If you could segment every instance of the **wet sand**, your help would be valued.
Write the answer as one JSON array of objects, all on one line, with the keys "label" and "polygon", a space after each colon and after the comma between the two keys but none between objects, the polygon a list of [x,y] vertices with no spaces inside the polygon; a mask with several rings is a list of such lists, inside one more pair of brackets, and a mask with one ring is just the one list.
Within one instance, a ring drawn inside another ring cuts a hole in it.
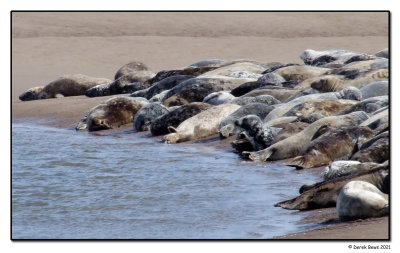
[{"label": "wet sand", "polygon": [[303,221],[311,222],[317,224],[322,224],[322,227],[301,232],[273,238],[274,239],[300,240],[307,239],[317,240],[332,239],[355,240],[364,239],[362,240],[373,239],[380,240],[389,239],[389,217],[372,218],[364,220],[346,221],[340,221],[336,213],[336,208],[325,208],[309,211],[307,211],[307,217]]},{"label": "wet sand", "polygon": [[[337,48],[348,49],[371,54],[388,47],[388,24],[387,13],[117,13],[13,13],[12,22],[12,70],[11,105],[13,122],[43,119],[45,123],[57,127],[72,128],[89,109],[110,97],[89,98],[82,96],[24,102],[19,101],[18,96],[24,91],[32,87],[45,85],[61,75],[77,73],[112,79],[115,73],[122,65],[134,60],[143,62],[153,71],[183,67],[203,59],[216,58],[231,60],[244,58],[266,62],[276,61],[300,63],[299,55],[305,49],[310,48],[318,50]],[[347,223],[335,223],[320,229],[294,235],[284,236],[279,239],[375,239],[388,238],[388,217]],[[319,216],[317,211],[312,211],[309,216],[317,223],[324,221],[326,217]],[[218,145],[229,149],[229,141],[219,144],[212,141],[206,145]],[[332,208],[328,217],[335,219],[335,213]]]}]

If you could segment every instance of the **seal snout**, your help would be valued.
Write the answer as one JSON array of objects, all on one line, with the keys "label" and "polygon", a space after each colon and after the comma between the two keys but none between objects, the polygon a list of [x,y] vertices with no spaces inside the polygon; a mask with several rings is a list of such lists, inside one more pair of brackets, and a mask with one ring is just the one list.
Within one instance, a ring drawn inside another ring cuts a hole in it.
[{"label": "seal snout", "polygon": [[166,144],[173,144],[178,142],[179,138],[178,134],[176,133],[172,133],[170,134],[169,134],[165,136],[164,135],[164,140]]},{"label": "seal snout", "polygon": [[232,135],[234,134],[235,127],[233,126],[235,125],[229,124],[221,128],[219,132],[220,138],[227,138]]}]

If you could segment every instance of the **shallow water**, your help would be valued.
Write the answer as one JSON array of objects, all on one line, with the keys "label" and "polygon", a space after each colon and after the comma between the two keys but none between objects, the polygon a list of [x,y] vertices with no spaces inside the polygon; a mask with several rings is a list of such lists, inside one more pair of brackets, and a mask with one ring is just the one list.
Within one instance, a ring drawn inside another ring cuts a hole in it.
[{"label": "shallow water", "polygon": [[273,207],[274,203],[296,196],[299,188],[302,184],[315,182],[319,179],[317,174],[307,170],[299,171],[283,165],[242,161],[236,154],[198,143],[169,145],[161,143],[155,138],[141,136],[131,131],[118,131],[110,135],[100,136],[68,129],[62,129],[28,123],[12,123],[12,239],[19,239],[228,239],[253,239],[270,238],[307,229],[317,225],[301,223],[304,213]]}]

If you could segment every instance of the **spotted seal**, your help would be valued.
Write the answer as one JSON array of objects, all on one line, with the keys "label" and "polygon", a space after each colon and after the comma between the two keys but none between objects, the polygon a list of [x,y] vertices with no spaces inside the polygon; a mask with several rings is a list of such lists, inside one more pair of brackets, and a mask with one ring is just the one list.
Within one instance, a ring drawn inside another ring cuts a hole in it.
[{"label": "spotted seal", "polygon": [[321,175],[325,181],[330,180],[336,178],[352,175],[354,175],[360,172],[361,171],[368,171],[380,165],[378,163],[370,162],[362,163],[358,161],[348,160],[338,160],[340,161],[335,161],[331,163],[326,167],[324,169],[321,174]]},{"label": "spotted seal", "polygon": [[251,73],[246,71],[236,71],[228,74],[225,76],[236,78],[243,78],[254,79],[258,79],[263,76],[260,74]]},{"label": "spotted seal", "polygon": [[225,138],[232,135],[236,134],[244,130],[237,124],[235,124],[235,121],[247,115],[255,115],[263,119],[270,111],[274,109],[274,106],[262,103],[250,103],[242,106],[223,120],[221,122],[219,126],[219,133],[221,138]]},{"label": "spotted seal", "polygon": [[134,127],[138,132],[143,131],[148,131],[150,128],[151,122],[158,117],[159,117],[169,112],[168,108],[160,104],[156,103],[148,103],[140,108],[140,109],[135,115],[133,122]]},{"label": "spotted seal", "polygon": [[94,131],[108,129],[117,128],[124,124],[133,123],[133,118],[137,111],[143,106],[148,103],[147,100],[141,98],[139,99],[130,97],[122,96],[118,96],[109,99],[102,103],[96,106],[89,111],[77,125],[76,128],[78,130],[88,129],[90,131]]},{"label": "spotted seal", "polygon": [[[256,115],[247,115],[238,119],[234,123],[235,127],[242,130],[238,135],[236,140],[232,143],[233,147],[240,151],[248,150],[252,150],[256,151],[264,149],[271,145],[275,137],[282,129],[274,127],[264,125],[261,119]],[[250,144],[251,148],[247,148],[243,149],[242,143],[247,142]]]},{"label": "spotted seal", "polygon": [[[247,120],[244,122],[253,122],[253,124],[246,124],[240,127],[244,129],[244,132],[238,134],[236,139],[231,143],[234,148],[239,152],[248,151],[254,151],[261,150],[261,147],[266,148],[273,144],[289,137],[301,131],[309,125],[309,124],[301,122],[295,122],[272,125],[262,123],[263,127],[253,127],[253,125],[257,125],[259,124],[257,119],[253,119],[249,116],[242,118]],[[239,120],[234,124],[241,124]]]}]

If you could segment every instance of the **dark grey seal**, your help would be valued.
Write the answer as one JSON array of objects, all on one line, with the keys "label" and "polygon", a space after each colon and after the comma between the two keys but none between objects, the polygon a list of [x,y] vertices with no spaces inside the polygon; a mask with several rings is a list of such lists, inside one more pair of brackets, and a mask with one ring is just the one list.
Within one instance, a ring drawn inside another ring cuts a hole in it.
[{"label": "dark grey seal", "polygon": [[163,100],[163,104],[167,106],[181,105],[193,102],[201,102],[208,95],[214,92],[231,90],[236,87],[243,83],[246,79],[232,78],[228,77],[218,78],[197,77],[182,82],[170,90],[166,95]]},{"label": "dark grey seal", "polygon": [[187,119],[199,113],[212,107],[212,105],[204,103],[198,102],[190,103],[177,108],[173,111],[170,106],[170,112],[164,115],[153,120],[150,127],[150,130],[153,136],[162,135],[168,134],[169,132],[168,128],[171,127],[176,128],[181,123]]},{"label": "dark grey seal", "polygon": [[171,89],[176,86],[182,82],[195,77],[196,76],[190,75],[174,75],[176,76],[171,76],[161,80],[161,81],[155,83],[147,90],[145,98],[149,99],[163,91]]},{"label": "dark grey seal", "polygon": [[130,93],[147,88],[145,81],[150,78],[155,74],[147,71],[143,71],[141,72],[131,72],[125,75],[120,77],[112,82],[111,83],[98,85],[87,90],[85,94],[86,96],[91,97],[105,96],[119,94],[125,94]]},{"label": "dark grey seal", "polygon": [[372,138],[368,141],[362,144],[359,151],[354,154],[351,158],[351,160],[356,160],[362,162],[370,162],[381,163],[389,159],[389,133],[390,132],[386,131]]},{"label": "dark grey seal", "polygon": [[150,130],[150,126],[152,121],[158,117],[159,117],[169,112],[168,108],[160,104],[156,103],[149,103],[145,105],[135,114],[133,125],[137,132],[143,131],[147,131]]},{"label": "dark grey seal", "polygon": [[264,149],[270,146],[274,140],[274,139],[281,130],[281,128],[278,128],[264,125],[262,121],[258,116],[254,115],[248,115],[241,118],[237,119],[234,123],[237,128],[243,131],[238,135],[238,139],[244,139],[251,144],[252,150],[256,151]]},{"label": "dark grey seal", "polygon": [[251,103],[249,104],[241,106],[237,111],[236,111],[230,115],[221,122],[219,126],[219,133],[221,138],[225,137],[225,138],[238,133],[244,130],[234,123],[238,119],[248,115],[255,115],[262,119],[272,110],[274,109],[274,106],[262,103]]},{"label": "dark grey seal", "polygon": [[152,78],[148,80],[147,81],[148,85],[150,86],[154,83],[158,82],[168,77],[172,76],[181,75],[185,75],[198,76],[209,71],[216,69],[218,67],[207,66],[203,66],[205,67],[188,67],[183,69],[169,70],[163,70],[159,72]]}]

